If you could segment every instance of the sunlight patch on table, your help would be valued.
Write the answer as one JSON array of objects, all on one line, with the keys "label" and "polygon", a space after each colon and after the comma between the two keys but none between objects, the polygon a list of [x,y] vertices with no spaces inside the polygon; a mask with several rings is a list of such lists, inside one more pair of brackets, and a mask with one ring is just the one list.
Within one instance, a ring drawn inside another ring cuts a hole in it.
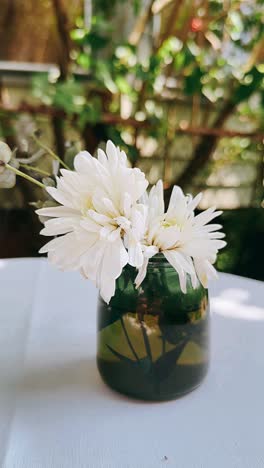
[{"label": "sunlight patch on table", "polygon": [[213,312],[226,317],[246,320],[253,321],[260,321],[264,320],[264,308],[253,305],[250,304],[250,295],[248,291],[241,288],[229,288],[222,291],[220,295],[215,297],[212,297],[210,302],[212,307]]}]

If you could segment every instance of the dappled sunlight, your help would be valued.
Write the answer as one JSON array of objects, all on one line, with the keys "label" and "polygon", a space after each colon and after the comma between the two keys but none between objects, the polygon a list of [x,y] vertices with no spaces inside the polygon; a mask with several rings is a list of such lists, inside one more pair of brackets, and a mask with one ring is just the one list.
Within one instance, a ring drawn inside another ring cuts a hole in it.
[{"label": "dappled sunlight", "polygon": [[250,195],[251,193],[250,188],[242,187],[237,187],[233,188],[208,188],[204,190],[204,195],[202,200],[199,206],[200,209],[206,209],[214,204],[222,209],[235,209],[242,205],[243,206],[248,206],[250,199]]},{"label": "dappled sunlight", "polygon": [[211,298],[211,304],[213,312],[223,316],[231,318],[235,318],[252,321],[264,321],[264,308],[253,305],[251,305],[251,295],[249,291],[241,288],[229,288],[224,290],[217,296]]}]

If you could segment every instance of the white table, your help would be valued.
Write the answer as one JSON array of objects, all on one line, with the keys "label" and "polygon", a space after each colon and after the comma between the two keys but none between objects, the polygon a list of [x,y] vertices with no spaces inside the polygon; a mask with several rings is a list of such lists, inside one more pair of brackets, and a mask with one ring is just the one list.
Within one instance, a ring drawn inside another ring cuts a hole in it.
[{"label": "white table", "polygon": [[146,403],[130,400],[111,391],[101,381],[95,365],[96,292],[94,287],[76,274],[58,272],[43,259],[0,260],[0,468],[264,468],[264,334],[263,283],[221,273],[220,280],[211,285],[212,333],[212,360],[208,377],[200,388],[181,399],[164,403]]}]

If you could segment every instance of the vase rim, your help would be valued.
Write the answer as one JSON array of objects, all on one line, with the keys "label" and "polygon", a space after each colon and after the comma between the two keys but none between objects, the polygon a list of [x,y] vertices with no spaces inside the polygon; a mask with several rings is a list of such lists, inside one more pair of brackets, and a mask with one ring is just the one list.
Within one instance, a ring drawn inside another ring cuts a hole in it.
[{"label": "vase rim", "polygon": [[167,267],[171,267],[173,268],[166,258],[162,252],[160,252],[158,253],[149,259],[148,266],[149,267],[155,267],[160,266]]}]

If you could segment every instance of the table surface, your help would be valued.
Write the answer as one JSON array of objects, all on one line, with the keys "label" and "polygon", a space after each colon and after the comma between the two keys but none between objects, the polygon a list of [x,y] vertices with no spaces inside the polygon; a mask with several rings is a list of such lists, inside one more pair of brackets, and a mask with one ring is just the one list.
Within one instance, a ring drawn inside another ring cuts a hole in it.
[{"label": "table surface", "polygon": [[95,360],[96,344],[96,291],[91,283],[84,280],[76,273],[61,273],[48,264],[45,259],[15,259],[0,261],[0,467],[6,468],[264,468],[264,462],[264,333],[263,283],[222,273],[218,282],[212,283],[210,290],[212,318],[212,357],[209,373],[203,384],[195,391],[178,400],[162,403],[146,403],[129,399],[113,392],[104,385],[97,372]]}]

